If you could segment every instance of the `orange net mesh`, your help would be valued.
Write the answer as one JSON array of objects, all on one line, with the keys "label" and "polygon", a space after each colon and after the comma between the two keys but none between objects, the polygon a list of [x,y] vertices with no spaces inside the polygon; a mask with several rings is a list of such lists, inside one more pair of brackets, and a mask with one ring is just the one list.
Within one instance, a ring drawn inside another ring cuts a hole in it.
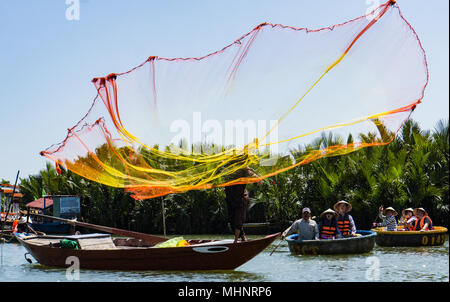
[{"label": "orange net mesh", "polygon": [[[94,181],[133,192],[134,198],[143,199],[195,189],[204,189],[234,184],[255,182],[300,165],[328,156],[343,155],[365,147],[389,144],[423,97],[428,81],[428,73],[425,53],[415,32],[403,16],[394,1],[389,1],[368,14],[341,24],[315,30],[267,23],[261,24],[221,50],[202,57],[184,58],[168,58],[152,56],[140,65],[128,71],[92,79],[98,92],[89,111],[79,123],[69,130],[65,140],[42,151],[41,155],[82,176]],[[243,167],[252,167],[257,175],[242,174]]]}]

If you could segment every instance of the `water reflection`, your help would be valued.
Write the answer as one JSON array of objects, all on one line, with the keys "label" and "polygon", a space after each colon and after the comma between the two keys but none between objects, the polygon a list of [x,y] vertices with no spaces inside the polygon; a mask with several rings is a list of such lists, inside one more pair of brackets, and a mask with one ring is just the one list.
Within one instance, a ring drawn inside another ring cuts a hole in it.
[{"label": "water reflection", "polygon": [[[80,281],[94,281],[105,282],[114,281],[143,282],[186,282],[195,280],[195,282],[257,282],[264,282],[264,275],[261,274],[235,270],[223,271],[140,271],[100,270],[80,269]],[[45,266],[37,263],[30,264],[24,263],[18,266],[24,275],[31,276],[33,275],[38,276],[44,274],[48,277],[52,276],[59,281],[66,281],[66,269]]]},{"label": "water reflection", "polygon": [[[115,274],[122,281],[142,281],[146,282],[151,281],[160,281],[183,282],[196,280],[194,282],[230,282],[253,281],[263,281],[264,277],[259,274],[242,271],[231,270],[229,271],[125,271],[108,271],[108,274]],[[105,271],[92,271],[84,270],[82,273],[86,275],[101,275]]]},{"label": "water reflection", "polygon": [[413,254],[423,256],[431,256],[444,255],[448,255],[449,252],[448,247],[448,243],[447,246],[443,245],[443,246],[418,247],[381,247],[377,246],[377,254],[387,254],[391,255],[402,254]]}]

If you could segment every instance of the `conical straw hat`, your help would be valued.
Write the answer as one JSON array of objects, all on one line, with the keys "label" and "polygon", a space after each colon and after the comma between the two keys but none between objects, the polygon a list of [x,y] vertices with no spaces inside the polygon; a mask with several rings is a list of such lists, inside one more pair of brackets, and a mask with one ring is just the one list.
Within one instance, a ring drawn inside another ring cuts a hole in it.
[{"label": "conical straw hat", "polygon": [[386,213],[388,210],[392,211],[394,216],[397,216],[398,215],[397,211],[393,208],[391,207],[389,207],[383,210],[383,214],[386,215]]},{"label": "conical straw hat", "polygon": [[347,205],[347,209],[346,212],[350,212],[352,209],[352,208],[351,204],[343,200],[342,200],[340,201],[339,201],[336,203],[335,204],[333,207],[333,208],[337,213],[338,211],[337,206],[342,203],[346,204]]},{"label": "conical straw hat", "polygon": [[423,211],[425,214],[425,216],[429,216],[428,215],[427,211],[423,208],[415,208],[414,211],[413,210],[415,217],[418,210],[419,211]]},{"label": "conical straw hat", "polygon": [[403,210],[402,211],[402,216],[405,216],[406,211],[409,211],[414,214],[414,210],[412,208],[408,208]]},{"label": "conical straw hat", "polygon": [[338,214],[333,210],[329,208],[330,209],[328,209],[325,211],[321,213],[319,217],[321,218],[325,215],[329,213],[334,215],[335,216]]}]

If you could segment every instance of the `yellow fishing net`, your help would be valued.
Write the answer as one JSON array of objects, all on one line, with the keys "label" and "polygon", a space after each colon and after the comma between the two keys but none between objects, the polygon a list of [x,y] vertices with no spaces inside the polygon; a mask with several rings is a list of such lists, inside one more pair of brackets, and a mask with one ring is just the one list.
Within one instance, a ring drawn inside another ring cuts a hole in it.
[{"label": "yellow fishing net", "polygon": [[[219,51],[201,57],[181,58],[152,57],[129,71],[92,79],[98,93],[85,117],[70,130],[64,142],[52,146],[40,153],[58,164],[88,179],[132,192],[137,200],[195,189],[204,189],[241,183],[255,182],[300,165],[328,156],[342,155],[370,146],[382,145],[391,142],[400,128],[423,97],[428,80],[426,57],[417,35],[393,1],[389,1],[368,14],[341,24],[314,30],[274,24],[263,23]],[[251,167],[257,175],[241,173],[244,167]]]}]

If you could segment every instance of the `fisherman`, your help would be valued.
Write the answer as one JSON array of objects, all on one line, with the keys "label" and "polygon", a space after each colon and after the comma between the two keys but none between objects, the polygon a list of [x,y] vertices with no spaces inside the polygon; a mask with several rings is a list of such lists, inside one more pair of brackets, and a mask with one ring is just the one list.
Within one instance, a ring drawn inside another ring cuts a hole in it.
[{"label": "fisherman", "polygon": [[402,211],[402,217],[400,222],[403,226],[405,231],[412,231],[413,229],[414,223],[417,219],[414,215],[414,211],[412,208],[408,208],[403,210]]},{"label": "fisherman", "polygon": [[395,218],[398,214],[393,207],[389,207],[383,210],[383,206],[382,205],[379,209],[379,217],[384,221],[380,223],[373,222],[373,226],[376,227],[386,227],[387,232],[388,231],[397,231],[397,222]]},{"label": "fisherman", "polygon": [[428,214],[424,208],[417,208],[415,209],[414,210],[414,214],[417,218],[414,224],[413,230],[416,231],[421,231],[432,230],[433,228],[433,224],[431,219],[428,215]]},{"label": "fisherman", "polygon": [[[227,209],[228,213],[228,221],[235,235],[234,242],[236,244],[239,238],[243,241],[247,241],[243,228],[243,224],[245,220],[246,212],[249,200],[248,192],[246,189],[246,183],[242,184],[238,184],[225,187]],[[253,177],[257,178],[259,177],[251,168],[247,167],[237,171],[234,175],[236,179],[243,177]],[[262,184],[262,180],[258,182],[258,186]]]},{"label": "fisherman", "polygon": [[337,237],[342,237],[338,227],[336,218],[337,214],[336,212],[331,209],[327,209],[327,210],[320,214],[319,229],[320,239],[334,239]]},{"label": "fisherman", "polygon": [[341,200],[334,204],[333,209],[338,213],[337,222],[339,230],[343,237],[352,237],[356,236],[356,227],[354,221],[352,217],[349,213],[352,209],[352,208],[351,204],[343,200]]},{"label": "fisherman", "polygon": [[298,233],[298,240],[319,240],[319,231],[317,223],[311,219],[311,210],[307,207],[302,210],[302,218],[296,221],[287,229],[283,232],[281,238],[283,239],[288,236],[296,232]]}]

